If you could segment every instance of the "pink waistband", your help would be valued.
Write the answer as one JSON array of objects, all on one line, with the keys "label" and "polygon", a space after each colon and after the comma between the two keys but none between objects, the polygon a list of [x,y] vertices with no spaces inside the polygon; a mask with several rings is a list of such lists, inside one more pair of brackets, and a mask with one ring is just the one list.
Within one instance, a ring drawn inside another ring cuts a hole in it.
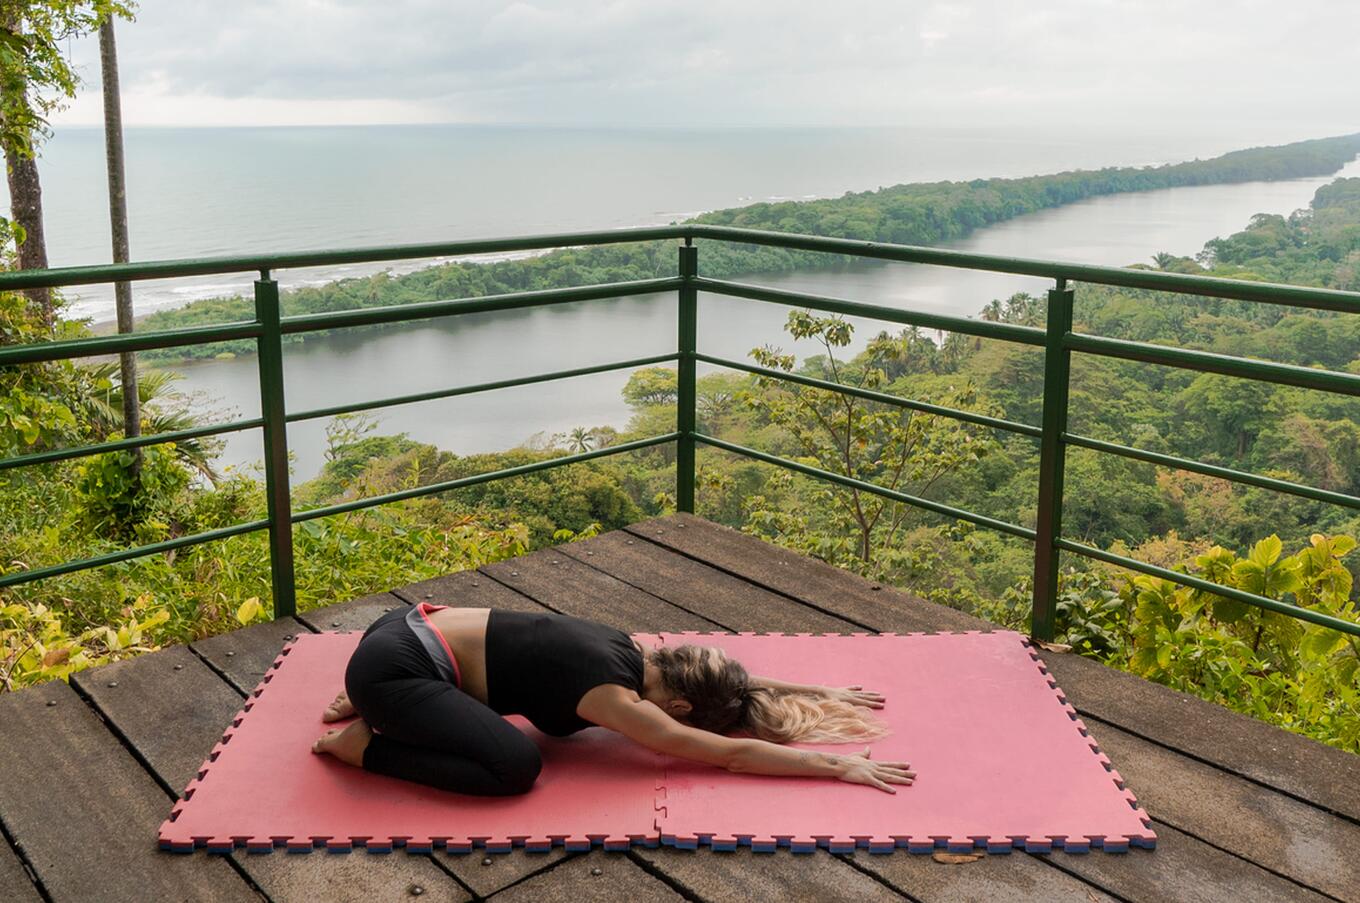
[{"label": "pink waistband", "polygon": [[435,605],[424,601],[416,604],[416,609],[420,614],[430,631],[438,640],[448,658],[453,670],[454,685],[461,688],[461,673],[457,660],[443,635],[430,621],[429,617],[430,613],[444,609],[449,606]]}]

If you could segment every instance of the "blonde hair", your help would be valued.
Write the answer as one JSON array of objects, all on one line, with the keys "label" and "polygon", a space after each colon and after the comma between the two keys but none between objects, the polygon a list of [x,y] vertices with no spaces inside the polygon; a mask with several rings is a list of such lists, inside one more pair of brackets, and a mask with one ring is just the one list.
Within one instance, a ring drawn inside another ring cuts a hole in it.
[{"label": "blonde hair", "polygon": [[887,728],[863,707],[817,695],[791,692],[753,685],[745,668],[720,649],[686,644],[678,647],[659,647],[650,656],[668,690],[690,703],[691,709],[685,720],[693,726],[720,734],[739,729],[775,743],[802,742],[845,743],[875,740],[888,734]]}]

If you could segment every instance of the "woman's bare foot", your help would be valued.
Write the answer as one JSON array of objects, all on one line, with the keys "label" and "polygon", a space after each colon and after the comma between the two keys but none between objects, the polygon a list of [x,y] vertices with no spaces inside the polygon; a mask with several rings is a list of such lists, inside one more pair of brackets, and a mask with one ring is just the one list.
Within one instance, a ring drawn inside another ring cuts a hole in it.
[{"label": "woman's bare foot", "polygon": [[323,753],[332,755],[347,764],[358,767],[362,766],[364,752],[374,733],[365,721],[358,720],[341,729],[332,729],[316,740],[312,747],[312,751],[319,754]]},{"label": "woman's bare foot", "polygon": [[355,714],[355,708],[343,691],[324,709],[322,720],[327,723],[338,721],[350,717]]}]

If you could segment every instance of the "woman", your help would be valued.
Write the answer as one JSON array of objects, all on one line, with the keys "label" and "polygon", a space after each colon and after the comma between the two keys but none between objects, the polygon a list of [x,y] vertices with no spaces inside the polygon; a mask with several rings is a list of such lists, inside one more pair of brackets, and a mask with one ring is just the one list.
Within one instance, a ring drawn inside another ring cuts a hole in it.
[{"label": "woman", "polygon": [[[452,608],[423,603],[384,614],[368,628],[347,665],[344,690],[322,715],[328,723],[358,714],[361,719],[319,738],[311,748],[370,771],[466,794],[509,795],[528,792],[540,772],[541,760],[536,744],[501,715],[522,714],[542,732],[560,737],[593,725],[612,729],[654,750],[740,772],[773,775],[824,776],[895,792],[893,785],[913,783],[908,763],[872,761],[868,750],[844,756],[779,746],[786,741],[845,742],[876,739],[886,732],[865,710],[883,706],[883,696],[857,687],[838,689],[792,684],[751,675],[719,649],[689,645],[645,650],[622,631],[595,622],[557,614]],[[724,736],[735,729],[753,736]]]}]

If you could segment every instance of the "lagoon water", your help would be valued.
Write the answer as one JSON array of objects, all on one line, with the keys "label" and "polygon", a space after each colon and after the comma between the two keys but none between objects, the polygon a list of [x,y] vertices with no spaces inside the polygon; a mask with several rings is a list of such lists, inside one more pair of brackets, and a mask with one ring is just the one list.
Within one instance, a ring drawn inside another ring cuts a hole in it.
[{"label": "lagoon water", "polygon": [[[1022,175],[1067,169],[1168,162],[1212,155],[1253,142],[1182,134],[1158,138],[1072,133],[1044,139],[975,131],[863,130],[582,130],[493,127],[415,127],[358,129],[129,130],[129,214],[134,259],[374,245],[496,235],[635,226],[675,221],[703,210],[768,200],[829,196],[908,181]],[[671,296],[629,298],[471,316],[377,333],[324,336],[285,351],[287,405],[293,411],[666,352],[675,346],[675,299]],[[1240,230],[1254,213],[1290,213],[1333,177],[1175,189],[1105,197],[1034,214],[980,231],[952,246],[969,251],[1116,265],[1143,261],[1159,251],[1193,255],[1210,238]],[[381,432],[401,432],[459,453],[496,450],[578,426],[625,425],[629,412],[618,394],[628,374],[603,374],[380,411]],[[972,316],[991,299],[1047,287],[1043,280],[903,264],[866,264],[833,270],[759,277],[763,284],[944,313]],[[47,227],[54,266],[108,260],[100,132],[64,129],[51,141],[44,162]],[[733,299],[703,298],[700,307],[700,349],[741,359],[756,345],[781,342],[786,307]],[[256,360],[246,358],[178,366],[182,389],[222,416],[256,417],[259,407]],[[177,280],[135,286],[138,313],[245,288],[249,278]],[[295,480],[313,477],[324,462],[324,420],[290,425]],[[278,273],[285,288],[386,269],[411,269],[426,262]],[[261,458],[258,430],[229,435],[221,463],[250,466]],[[112,309],[110,288],[91,286],[74,299],[73,312],[104,321]],[[1360,175],[1360,161],[1338,175]]]}]

